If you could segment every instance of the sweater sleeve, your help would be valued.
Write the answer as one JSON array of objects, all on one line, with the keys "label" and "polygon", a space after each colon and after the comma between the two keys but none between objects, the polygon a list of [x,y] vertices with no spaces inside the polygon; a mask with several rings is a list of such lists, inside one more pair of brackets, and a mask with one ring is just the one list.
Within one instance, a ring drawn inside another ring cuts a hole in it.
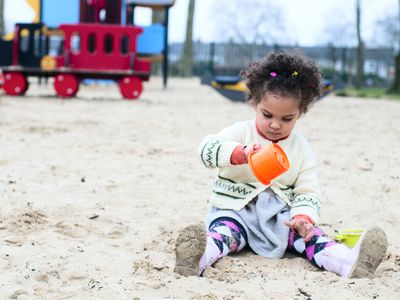
[{"label": "sweater sleeve", "polygon": [[201,142],[198,148],[198,153],[204,165],[208,168],[224,167],[227,166],[232,165],[231,161],[231,157],[232,153],[237,146],[241,145],[243,133],[243,129],[240,123],[236,123],[226,128],[225,128],[218,133],[213,135],[209,135],[204,138]]},{"label": "sweater sleeve", "polygon": [[317,162],[310,146],[307,141],[304,141],[303,154],[303,160],[299,174],[295,182],[293,191],[294,195],[294,199],[292,203],[290,213],[291,217],[298,215],[307,215],[316,223],[318,223],[320,211],[320,190],[318,178],[317,166]]}]

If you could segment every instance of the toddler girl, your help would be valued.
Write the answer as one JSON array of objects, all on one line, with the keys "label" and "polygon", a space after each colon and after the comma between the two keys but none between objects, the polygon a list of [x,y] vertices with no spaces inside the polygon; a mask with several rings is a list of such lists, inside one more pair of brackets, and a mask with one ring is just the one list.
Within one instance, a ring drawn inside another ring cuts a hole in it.
[{"label": "toddler girl", "polygon": [[[317,163],[309,144],[303,136],[294,130],[295,123],[309,108],[312,103],[320,94],[321,74],[314,62],[300,55],[288,52],[281,51],[269,55],[240,74],[245,77],[248,90],[248,101],[253,105],[255,112],[255,119],[237,122],[215,134],[206,136],[199,145],[199,153],[202,163],[209,168],[218,168],[218,174],[214,182],[211,197],[212,205],[206,217],[206,230],[200,225],[190,225],[180,231],[176,244],[176,261],[175,272],[185,276],[201,275],[204,270],[222,257],[239,251],[248,245],[256,254],[269,258],[282,258],[287,250],[304,257],[318,267],[335,273],[343,277],[371,277],[384,257],[387,247],[386,234],[379,227],[373,227],[365,232],[355,247],[351,249],[324,236],[322,232],[316,225],[319,219],[320,203],[321,198],[317,174]],[[269,186],[262,185],[253,174],[248,164],[247,157],[270,143],[277,143],[284,150],[290,161],[290,169],[272,181]]]}]

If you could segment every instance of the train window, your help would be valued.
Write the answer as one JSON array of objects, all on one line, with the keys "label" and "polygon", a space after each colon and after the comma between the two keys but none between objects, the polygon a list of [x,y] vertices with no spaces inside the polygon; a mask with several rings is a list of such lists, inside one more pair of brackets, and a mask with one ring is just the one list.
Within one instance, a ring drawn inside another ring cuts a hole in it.
[{"label": "train window", "polygon": [[43,49],[40,49],[41,44],[42,46],[42,41],[41,37],[40,32],[39,30],[35,30],[34,33],[34,56],[39,57],[41,57],[41,53]]},{"label": "train window", "polygon": [[104,46],[104,52],[108,54],[112,53],[113,51],[113,38],[112,34],[108,33],[105,35]]},{"label": "train window", "polygon": [[106,23],[107,12],[106,9],[101,9],[99,13],[99,18],[101,23]]},{"label": "train window", "polygon": [[71,36],[70,42],[71,44],[71,53],[72,53],[76,54],[80,52],[80,48],[81,40],[80,34],[77,32],[73,32]]},{"label": "train window", "polygon": [[29,50],[29,45],[30,33],[28,29],[22,29],[20,32],[20,51],[23,52],[28,52]]},{"label": "train window", "polygon": [[88,44],[87,42],[88,48],[88,52],[92,54],[94,54],[96,50],[96,34],[94,33],[90,33],[88,36]]},{"label": "train window", "polygon": [[49,46],[48,54],[54,56],[62,55],[64,51],[64,35],[60,34],[58,35],[54,34],[49,36],[49,40],[48,42]]},{"label": "train window", "polygon": [[127,55],[129,51],[129,41],[130,43],[129,36],[127,35],[123,35],[121,36],[120,51],[122,55]]}]

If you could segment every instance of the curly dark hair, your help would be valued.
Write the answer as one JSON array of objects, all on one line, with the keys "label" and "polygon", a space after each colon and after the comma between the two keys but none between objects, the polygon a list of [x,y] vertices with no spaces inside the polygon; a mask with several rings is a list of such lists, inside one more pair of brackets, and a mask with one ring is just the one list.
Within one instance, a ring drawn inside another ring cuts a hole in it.
[{"label": "curly dark hair", "polygon": [[293,51],[281,51],[271,53],[259,61],[251,65],[248,69],[244,70],[240,73],[245,79],[246,84],[249,91],[247,95],[247,99],[251,104],[256,105],[260,102],[265,94],[268,93],[283,97],[291,97],[300,99],[299,109],[301,113],[306,113],[312,103],[321,93],[321,86],[322,74],[314,62],[297,52]]}]

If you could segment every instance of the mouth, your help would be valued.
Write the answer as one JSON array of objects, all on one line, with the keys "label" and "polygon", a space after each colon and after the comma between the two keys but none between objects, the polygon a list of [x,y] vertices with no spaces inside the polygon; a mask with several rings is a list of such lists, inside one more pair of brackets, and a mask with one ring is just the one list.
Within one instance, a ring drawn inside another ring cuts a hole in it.
[{"label": "mouth", "polygon": [[270,140],[274,141],[279,140],[282,138],[282,134],[277,132],[269,132],[269,136],[268,136]]},{"label": "mouth", "polygon": [[272,136],[280,136],[280,133],[276,132],[270,132],[268,133]]}]

